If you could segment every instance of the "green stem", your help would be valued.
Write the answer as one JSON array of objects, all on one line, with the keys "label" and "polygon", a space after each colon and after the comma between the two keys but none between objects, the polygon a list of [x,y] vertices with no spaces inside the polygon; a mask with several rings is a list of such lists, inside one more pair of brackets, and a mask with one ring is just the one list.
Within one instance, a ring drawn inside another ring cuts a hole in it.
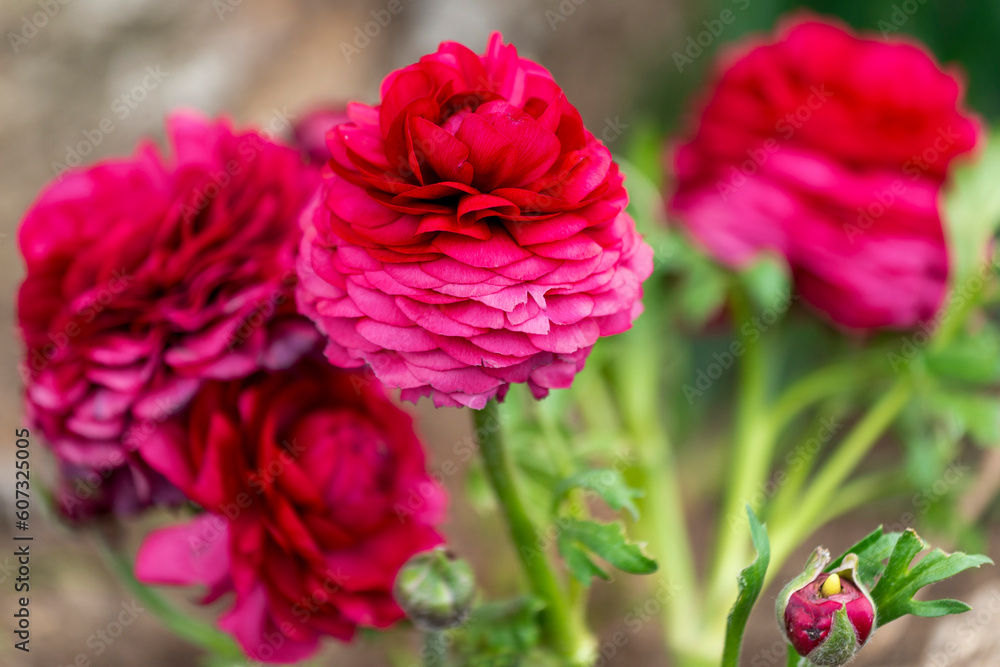
[{"label": "green stem", "polygon": [[131,561],[111,545],[106,535],[97,530],[97,542],[99,550],[111,570],[141,605],[153,612],[174,634],[214,655],[235,660],[242,664],[246,659],[243,653],[233,639],[204,622],[179,611],[152,589],[144,585],[135,578]]},{"label": "green stem", "polygon": [[904,378],[897,382],[868,412],[841,443],[810,484],[795,513],[782,523],[772,522],[771,528],[772,562],[769,578],[778,571],[791,552],[819,526],[819,522],[837,490],[869,452],[910,400],[913,390],[908,378]]},{"label": "green stem", "polygon": [[[767,517],[769,522],[777,524],[784,522],[789,514],[796,512],[800,494],[813,470],[815,462],[823,450],[823,443],[829,441],[835,434],[825,421],[829,419],[834,425],[841,415],[840,411],[831,411],[826,417],[821,410],[813,419],[808,422],[809,426],[800,433],[797,446],[790,451],[786,458],[788,465],[785,469],[785,475],[781,482],[780,488],[769,502]],[[824,429],[828,435],[821,440],[821,433]]]},{"label": "green stem", "polygon": [[444,667],[446,663],[447,653],[447,644],[444,631],[431,631],[425,633],[423,649],[421,653],[423,667]]},{"label": "green stem", "polygon": [[775,402],[770,414],[769,428],[775,436],[779,435],[788,424],[805,409],[822,400],[851,389],[862,373],[859,367],[865,360],[853,359],[848,362],[829,365],[809,373],[794,382]]},{"label": "green stem", "polygon": [[587,666],[593,660],[593,643],[569,606],[545,551],[541,548],[540,539],[521,501],[507,456],[501,432],[498,403],[492,399],[483,409],[474,412],[476,431],[486,475],[502,510],[519,559],[533,593],[546,606],[540,613],[546,641],[570,666]]},{"label": "green stem", "polygon": [[746,528],[744,507],[766,476],[771,461],[774,442],[765,414],[765,399],[766,383],[763,352],[759,330],[744,334],[742,323],[751,321],[752,311],[749,299],[741,287],[736,287],[732,300],[733,317],[738,326],[743,350],[737,395],[735,438],[725,498],[719,518],[714,560],[708,593],[708,618],[713,625],[712,631],[720,632],[724,629],[725,613],[736,597],[738,572],[749,560],[749,532]]},{"label": "green stem", "polygon": [[624,339],[620,355],[612,367],[612,391],[606,393],[614,396],[621,422],[637,456],[632,472],[636,485],[644,491],[637,532],[650,542],[659,566],[657,575],[660,587],[667,595],[663,620],[665,638],[678,664],[687,667],[713,664],[714,648],[699,641],[698,620],[699,594],[692,550],[683,509],[684,505],[672,443],[662,422],[660,404],[662,393],[660,385],[665,342],[656,338],[662,335],[651,312],[639,319]]}]

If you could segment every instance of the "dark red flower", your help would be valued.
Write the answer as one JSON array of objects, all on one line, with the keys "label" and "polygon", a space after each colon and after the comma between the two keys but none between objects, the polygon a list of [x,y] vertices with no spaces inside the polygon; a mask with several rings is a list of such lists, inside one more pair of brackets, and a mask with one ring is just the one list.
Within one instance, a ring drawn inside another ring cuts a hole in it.
[{"label": "dark red flower", "polygon": [[349,640],[358,626],[384,628],[403,617],[391,594],[396,573],[410,557],[442,542],[434,527],[442,518],[446,497],[426,472],[424,452],[407,415],[390,402],[377,382],[334,368],[320,360],[307,359],[285,372],[260,372],[242,381],[209,381],[193,400],[183,419],[165,424],[140,450],[151,465],[208,512],[186,525],[164,529],[148,537],[138,556],[137,574],[144,582],[208,586],[208,601],[232,591],[235,605],[220,619],[220,626],[236,637],[250,657],[267,662],[296,662],[314,653],[323,635]]}]

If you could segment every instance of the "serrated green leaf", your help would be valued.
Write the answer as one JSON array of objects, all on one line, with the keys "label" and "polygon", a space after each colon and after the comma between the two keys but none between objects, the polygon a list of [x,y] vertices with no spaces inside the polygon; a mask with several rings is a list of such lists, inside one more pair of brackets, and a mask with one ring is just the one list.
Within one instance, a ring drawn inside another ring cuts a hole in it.
[{"label": "serrated green leaf", "polygon": [[593,562],[591,554],[596,555],[614,567],[626,573],[641,575],[654,573],[657,569],[656,562],[643,554],[639,546],[628,541],[623,532],[622,525],[615,523],[605,524],[563,516],[559,521],[561,527],[557,540],[558,549],[572,575],[584,585],[589,585],[594,576],[608,580],[608,574]]},{"label": "serrated green leaf", "polygon": [[728,616],[724,649],[722,663],[722,667],[738,667],[743,637],[749,617],[762,589],[770,559],[770,546],[766,528],[761,523],[751,507],[747,504],[746,509],[750,524],[752,541],[757,553],[755,560],[747,567],[740,572],[738,597]]},{"label": "serrated green leaf", "polygon": [[885,562],[891,555],[902,533],[897,532],[885,533],[881,526],[848,549],[838,558],[825,568],[825,572],[832,572],[840,568],[845,557],[852,553],[859,557],[858,574],[861,581],[869,590],[873,587],[877,578],[882,574],[886,566]]},{"label": "serrated green leaf", "polygon": [[643,497],[642,491],[629,486],[620,471],[609,469],[595,469],[581,472],[561,482],[556,489],[553,504],[553,513],[571,490],[578,488],[591,490],[599,495],[611,509],[616,511],[627,510],[634,520],[638,519],[639,511],[634,499]]},{"label": "serrated green leaf", "polygon": [[911,528],[900,535],[882,575],[871,592],[876,608],[878,626],[882,626],[907,614],[932,617],[967,611],[970,607],[956,600],[914,601],[913,596],[923,587],[942,581],[968,569],[977,568],[984,564],[992,564],[992,560],[982,555],[969,555],[959,552],[947,554],[939,549],[933,550],[911,568],[913,558],[928,546]]}]

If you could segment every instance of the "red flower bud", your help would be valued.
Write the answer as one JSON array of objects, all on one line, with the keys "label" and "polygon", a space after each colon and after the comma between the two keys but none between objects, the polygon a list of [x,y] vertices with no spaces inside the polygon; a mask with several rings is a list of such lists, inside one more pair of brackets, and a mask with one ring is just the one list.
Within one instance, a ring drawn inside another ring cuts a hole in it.
[{"label": "red flower bud", "polygon": [[822,572],[830,560],[829,552],[820,547],[814,552],[802,574],[786,586],[778,597],[778,620],[786,639],[799,654],[809,659],[812,664],[835,667],[846,664],[868,640],[874,630],[876,614],[874,604],[867,590],[857,577],[857,555],[849,554],[844,560],[842,566],[832,573]]}]

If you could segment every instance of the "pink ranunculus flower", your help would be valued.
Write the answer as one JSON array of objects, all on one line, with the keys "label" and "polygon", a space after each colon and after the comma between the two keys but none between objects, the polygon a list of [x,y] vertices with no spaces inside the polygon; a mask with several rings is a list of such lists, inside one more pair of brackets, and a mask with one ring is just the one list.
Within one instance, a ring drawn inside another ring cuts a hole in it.
[{"label": "pink ranunculus flower", "polygon": [[672,154],[677,183],[670,202],[672,213],[719,261],[738,268],[765,250],[785,257],[804,299],[840,326],[858,329],[910,327],[933,316],[942,302],[948,278],[948,254],[940,209],[940,196],[953,158],[974,149],[980,132],[977,122],[962,108],[962,86],[954,74],[942,70],[922,46],[855,34],[840,25],[809,19],[794,21],[781,30],[773,42],[744,44],[727,55],[700,111],[690,137]]},{"label": "pink ranunculus flower", "polygon": [[183,420],[166,424],[141,447],[145,458],[207,513],[184,525],[163,529],[147,537],[137,558],[137,577],[148,583],[206,586],[207,602],[231,591],[235,603],[221,618],[220,627],[234,635],[249,656],[265,662],[295,663],[314,654],[323,635],[349,640],[358,627],[386,628],[404,616],[390,594],[396,573],[411,556],[442,543],[434,527],[442,520],[447,498],[425,469],[425,455],[408,415],[389,401],[380,385],[360,375],[337,369],[321,360],[308,359],[287,371],[258,373],[242,381],[208,382],[193,400]]},{"label": "pink ranunculus flower", "polygon": [[[27,352],[22,367],[28,413],[68,472],[114,482],[88,485],[91,495],[70,494],[60,502],[65,508],[83,501],[90,508],[109,507],[126,513],[175,495],[142,464],[136,447],[161,423],[178,412],[206,378],[238,378],[261,368],[285,368],[319,340],[313,324],[297,314],[292,296],[297,279],[293,265],[300,234],[296,218],[319,180],[315,170],[304,165],[295,150],[277,145],[254,131],[234,131],[228,123],[181,112],[167,120],[171,156],[163,158],[152,144],[143,144],[131,158],[111,160],[71,172],[49,185],[27,213],[18,240],[28,268],[18,299],[19,321]],[[70,478],[64,488],[80,487]]]},{"label": "pink ranunculus flower", "polygon": [[326,354],[331,363],[348,368],[368,364],[386,385],[401,388],[405,401],[429,394],[437,405],[481,407],[492,397],[502,398],[510,383],[527,382],[537,397],[570,384],[597,338],[626,330],[641,311],[641,283],[652,271],[652,252],[624,210],[627,200],[622,176],[608,149],[584,128],[580,116],[545,69],[522,57],[496,33],[482,56],[452,42],[384,79],[379,106],[348,105],[349,119],[328,136],[333,159],[324,171],[323,189],[304,216],[297,301],[328,338]]}]

